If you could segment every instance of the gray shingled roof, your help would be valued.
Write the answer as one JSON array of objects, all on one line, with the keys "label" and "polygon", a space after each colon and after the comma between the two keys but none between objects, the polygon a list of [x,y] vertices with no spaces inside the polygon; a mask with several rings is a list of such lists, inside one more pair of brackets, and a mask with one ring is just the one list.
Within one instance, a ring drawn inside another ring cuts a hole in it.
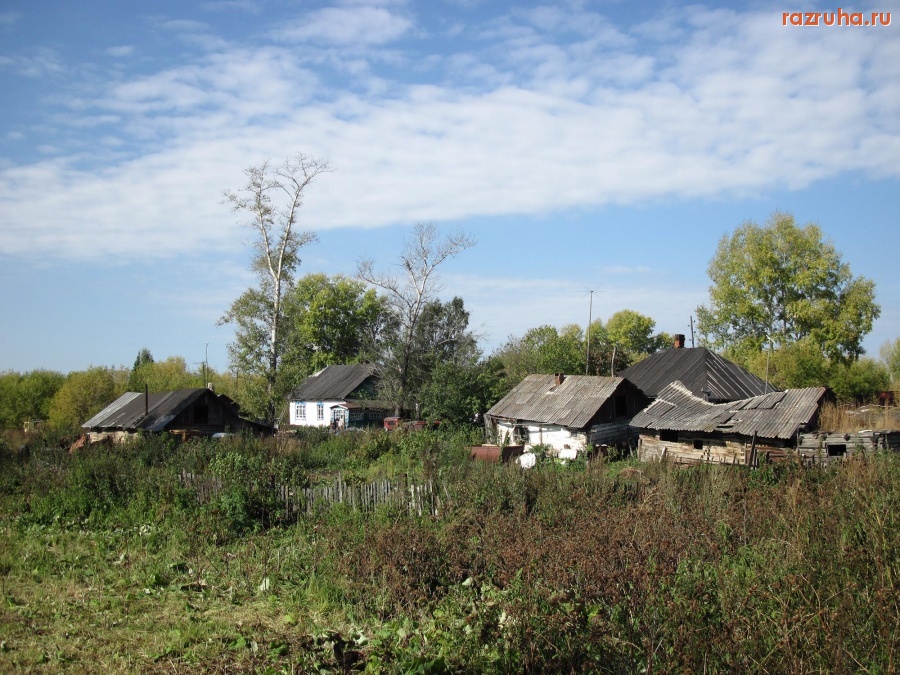
[{"label": "gray shingled roof", "polygon": [[680,382],[674,382],[661,391],[655,401],[632,419],[631,426],[642,429],[681,431],[717,432],[749,436],[756,432],[757,437],[775,439],[789,439],[815,418],[820,402],[826,391],[825,387],[786,390],[726,403],[713,404],[696,397]]},{"label": "gray shingled roof", "polygon": [[372,364],[353,364],[351,365],[331,365],[309,377],[294,390],[291,395],[291,401],[340,400],[345,399],[369,378],[376,374],[376,367]]},{"label": "gray shingled roof", "polygon": [[168,392],[149,394],[149,414],[145,415],[144,393],[132,392],[125,393],[81,426],[86,429],[110,429],[160,431],[180,413],[209,390],[200,388],[198,389],[184,389]]},{"label": "gray shingled roof", "polygon": [[704,399],[704,392],[708,392],[709,400],[721,402],[739,400],[776,391],[776,388],[734,363],[703,347],[693,348],[672,348],[658,352],[622,371],[619,375],[627,379],[651,399],[657,397],[664,388],[672,382],[679,381],[696,396]]},{"label": "gray shingled roof", "polygon": [[557,425],[579,429],[587,426],[603,405],[625,383],[622,377],[567,376],[560,386],[555,386],[555,376],[551,374],[534,374],[528,376],[508,394],[490,409],[486,414],[495,417]]}]

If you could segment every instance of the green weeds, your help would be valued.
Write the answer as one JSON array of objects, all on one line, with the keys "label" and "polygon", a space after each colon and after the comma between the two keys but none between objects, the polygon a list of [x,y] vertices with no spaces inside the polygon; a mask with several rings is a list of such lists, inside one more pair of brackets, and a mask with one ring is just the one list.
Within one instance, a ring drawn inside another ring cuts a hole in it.
[{"label": "green weeds", "polygon": [[[464,460],[468,430],[415,434],[353,433],[274,440],[235,439],[174,445],[160,437],[118,447],[95,446],[73,454],[50,446],[3,452],[0,499],[0,671],[249,672],[720,672],[895,671],[900,650],[900,457],[889,455],[854,459],[827,471],[792,467],[762,471],[713,466],[696,468],[595,462],[580,467],[543,464],[531,471]],[[440,518],[418,517],[397,506],[363,513],[340,505],[297,520],[284,512],[273,487],[285,481],[304,485],[339,474],[362,480],[395,472],[436,481],[444,501]],[[200,501],[198,488],[180,483],[182,472],[205,476],[221,485],[212,499]]]}]

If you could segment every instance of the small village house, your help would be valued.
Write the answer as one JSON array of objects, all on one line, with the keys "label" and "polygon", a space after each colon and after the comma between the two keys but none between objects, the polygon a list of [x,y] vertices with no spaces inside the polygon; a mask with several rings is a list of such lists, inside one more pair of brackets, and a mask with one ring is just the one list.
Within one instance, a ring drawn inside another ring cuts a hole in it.
[{"label": "small village house", "polygon": [[385,418],[393,408],[392,404],[376,399],[379,378],[376,367],[369,363],[329,366],[308,377],[291,394],[289,401],[289,422],[291,426],[305,426],[343,428],[382,425]]},{"label": "small village house", "polygon": [[225,395],[218,395],[208,387],[156,393],[126,392],[82,425],[89,443],[107,440],[119,441],[142,432],[149,433],[168,432],[184,438],[192,436],[211,436],[217,433],[234,433],[247,430],[257,433],[272,432],[271,427],[241,418],[238,404]]},{"label": "small village house", "polygon": [[578,453],[603,445],[613,445],[627,442],[630,435],[629,423],[635,413],[648,403],[646,397],[622,377],[568,376],[561,374],[534,374],[528,376],[485,414],[485,424],[489,436],[499,444],[525,445],[526,449],[538,445],[550,446],[561,457],[574,457]]}]

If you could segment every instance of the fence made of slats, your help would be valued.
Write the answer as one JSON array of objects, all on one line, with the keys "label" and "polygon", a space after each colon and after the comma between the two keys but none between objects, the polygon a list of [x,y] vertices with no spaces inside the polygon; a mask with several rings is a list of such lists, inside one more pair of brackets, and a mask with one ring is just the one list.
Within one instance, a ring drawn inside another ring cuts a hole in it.
[{"label": "fence made of slats", "polygon": [[[413,482],[404,478],[393,480],[386,479],[367,483],[348,483],[339,477],[331,483],[305,487],[294,487],[286,485],[277,485],[274,480],[264,484],[261,489],[271,490],[276,494],[286,513],[295,518],[301,515],[310,515],[338,504],[357,511],[373,511],[382,507],[396,508],[412,514],[437,516],[441,513],[442,500],[437,487],[433,481]],[[208,503],[217,497],[223,488],[223,482],[219,479],[183,471],[180,475],[181,486],[194,489],[199,503]]]}]

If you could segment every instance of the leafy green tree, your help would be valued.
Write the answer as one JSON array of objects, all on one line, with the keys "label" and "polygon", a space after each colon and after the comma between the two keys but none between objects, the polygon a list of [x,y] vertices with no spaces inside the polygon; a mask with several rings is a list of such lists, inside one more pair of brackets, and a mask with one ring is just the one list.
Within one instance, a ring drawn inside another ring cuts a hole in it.
[{"label": "leafy green tree", "polygon": [[44,420],[48,418],[51,401],[65,380],[65,376],[58,372],[39,369],[22,374],[10,371],[0,374],[0,428],[21,428],[25,421],[37,419]]},{"label": "leafy green tree", "polygon": [[318,239],[314,233],[297,231],[299,213],[305,190],[318,175],[331,170],[327,163],[300,154],[277,167],[266,163],[246,169],[248,183],[238,192],[226,191],[225,195],[235,213],[248,218],[241,224],[254,231],[256,238],[251,267],[258,277],[257,286],[249,289],[236,299],[219,321],[235,325],[235,341],[228,347],[232,369],[265,382],[265,390],[250,402],[256,415],[273,423],[280,403],[292,383],[281,374],[281,357],[286,347],[283,298],[301,261],[299,255],[300,249]]},{"label": "leafy green tree", "polygon": [[900,337],[894,340],[885,342],[880,349],[880,355],[890,375],[892,387],[897,388],[900,383]]},{"label": "leafy green tree", "polygon": [[131,371],[128,385],[130,391],[143,391],[145,386],[152,392],[174,391],[179,389],[205,387],[202,374],[191,370],[183,357],[179,356],[172,356],[160,362],[152,361],[143,363]]},{"label": "leafy green tree", "polygon": [[430,379],[421,391],[422,415],[428,419],[438,419],[457,423],[478,422],[490,407],[509,391],[503,387],[502,366],[499,360],[490,358],[473,363],[463,363],[455,361],[448,361],[437,364],[432,373]]},{"label": "leafy green tree", "polygon": [[[512,388],[529,374],[538,373],[584,374],[586,351],[582,329],[574,323],[559,329],[549,325],[543,325],[529,330],[521,337],[511,336],[507,341],[494,355],[503,366],[507,388]],[[592,331],[592,343],[599,332]]]},{"label": "leafy green tree", "polygon": [[609,343],[615,346],[615,372],[617,373],[643,358],[662,349],[670,347],[672,343],[672,337],[666,333],[654,334],[655,322],[652,318],[629,309],[625,309],[614,313],[607,322],[605,327]]},{"label": "leafy green tree", "polygon": [[840,402],[857,402],[861,403],[874,401],[878,393],[890,389],[890,374],[884,364],[878,362],[871,358],[865,357],[853,362],[836,364],[831,376],[829,384]]},{"label": "leafy green tree", "polygon": [[375,359],[387,317],[386,302],[361,282],[340,275],[332,277],[322,274],[313,274],[302,277],[285,297],[285,323],[286,345],[282,360],[285,373],[295,382],[329,365],[351,363]]},{"label": "leafy green tree", "polygon": [[394,337],[383,345],[379,358],[383,371],[382,382],[399,409],[414,410],[416,387],[414,376],[422,347],[420,337],[423,332],[420,323],[429,305],[435,301],[440,288],[437,271],[440,265],[474,245],[474,240],[460,232],[441,238],[434,222],[421,222],[416,224],[399,257],[399,266],[403,272],[399,275],[375,272],[373,260],[367,259],[359,260],[357,268],[357,278],[383,291],[393,319]]},{"label": "leafy green tree", "polygon": [[151,352],[148,348],[142,348],[137,355],[133,367],[133,371],[144,365],[154,363],[154,359]]},{"label": "leafy green tree", "polygon": [[[807,340],[785,345],[777,349],[761,351],[750,354],[736,354],[733,359],[759,377],[767,381],[775,388],[780,389],[825,386],[831,377],[832,364],[822,353],[819,346]],[[725,356],[733,356],[727,352]]]},{"label": "leafy green tree", "polygon": [[74,430],[122,394],[127,384],[128,371],[102,367],[92,367],[85,371],[77,371],[69,374],[54,396],[50,404],[48,414],[50,424],[55,428],[62,430]]},{"label": "leafy green tree", "polygon": [[436,369],[444,364],[454,364],[462,368],[474,367],[480,355],[475,335],[468,329],[469,315],[461,298],[455,297],[447,302],[435,300],[426,304],[414,332],[413,355],[409,365],[407,387],[409,398],[415,404],[421,404],[421,392],[432,380]]},{"label": "leafy green tree", "polygon": [[881,311],[875,302],[874,283],[863,277],[855,277],[832,244],[824,239],[821,229],[812,224],[797,226],[792,215],[775,212],[763,228],[749,221],[722,239],[708,269],[711,281],[709,306],[698,307],[699,330],[705,341],[712,347],[753,353],[762,351],[769,339],[776,348],[802,341],[813,343],[830,359],[840,361],[854,360],[863,353],[862,341]]},{"label": "leafy green tree", "polygon": [[502,364],[506,385],[510,388],[532,373],[563,373],[573,375],[583,374],[608,376],[612,373],[617,373],[641,358],[669,345],[670,337],[664,333],[653,335],[655,321],[632,310],[623,310],[614,314],[605,325],[601,320],[592,321],[588,335],[574,323],[558,329],[547,324],[529,330],[520,338],[511,336],[504,345],[494,353]]}]

